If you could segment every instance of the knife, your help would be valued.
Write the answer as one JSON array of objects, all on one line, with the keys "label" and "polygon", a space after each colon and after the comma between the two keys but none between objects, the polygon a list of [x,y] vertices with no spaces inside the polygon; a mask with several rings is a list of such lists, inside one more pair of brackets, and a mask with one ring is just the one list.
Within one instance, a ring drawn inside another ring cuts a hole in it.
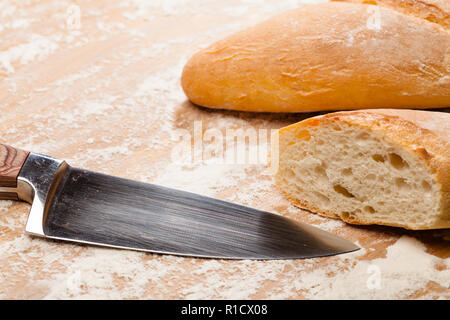
[{"label": "knife", "polygon": [[54,239],[97,245],[165,254],[210,258],[239,259],[286,259],[319,257],[349,252],[360,249],[352,243],[315,227],[274,214],[213,198],[151,184],[143,183],[71,167],[64,161],[14,148],[0,143],[0,200],[22,200],[32,204],[25,231],[33,235]]}]

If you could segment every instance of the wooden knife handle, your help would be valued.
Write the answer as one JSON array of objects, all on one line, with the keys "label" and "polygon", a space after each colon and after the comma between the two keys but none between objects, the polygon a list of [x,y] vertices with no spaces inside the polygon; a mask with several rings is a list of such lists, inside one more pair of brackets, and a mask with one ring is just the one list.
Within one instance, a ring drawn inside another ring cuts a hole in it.
[{"label": "wooden knife handle", "polygon": [[29,152],[14,148],[10,146],[6,145],[0,143],[0,200],[18,200],[17,193],[13,190],[9,190],[4,188],[17,188],[17,179],[24,163],[29,155]]}]

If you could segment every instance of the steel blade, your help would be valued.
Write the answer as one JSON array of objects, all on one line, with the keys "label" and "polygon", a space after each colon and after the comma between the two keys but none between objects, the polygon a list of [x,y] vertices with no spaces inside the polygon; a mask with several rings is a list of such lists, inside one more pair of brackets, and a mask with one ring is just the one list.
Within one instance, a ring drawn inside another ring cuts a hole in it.
[{"label": "steel blade", "polygon": [[169,254],[202,257],[236,259],[279,259],[306,258],[331,255],[353,251],[359,249],[354,244],[325,231],[270,213],[216,199],[174,189],[129,180],[69,167],[66,171],[50,203],[44,221],[43,228],[46,237],[100,245]]}]

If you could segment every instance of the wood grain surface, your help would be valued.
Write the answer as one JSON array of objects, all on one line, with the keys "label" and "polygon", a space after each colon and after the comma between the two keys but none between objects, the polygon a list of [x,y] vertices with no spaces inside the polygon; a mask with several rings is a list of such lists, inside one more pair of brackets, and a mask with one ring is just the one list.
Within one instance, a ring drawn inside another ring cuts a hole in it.
[{"label": "wood grain surface", "polygon": [[[17,187],[17,178],[22,167],[25,161],[28,156],[29,152],[14,148],[8,145],[0,144],[0,187]],[[4,198],[5,195],[0,192],[0,199]]]},{"label": "wood grain surface", "polygon": [[[186,258],[88,246],[43,239],[23,234],[30,207],[26,203],[0,200],[0,299],[345,299],[450,299],[450,230],[441,230],[416,232],[382,226],[352,226],[336,220],[323,218],[290,205],[275,186],[265,159],[271,131],[315,114],[277,114],[234,112],[200,108],[188,102],[180,86],[180,76],[184,64],[194,52],[223,37],[308,1],[242,0],[219,1],[167,0],[142,1],[136,0],[96,1],[41,0],[21,1],[3,0],[0,4],[0,141],[25,150],[67,160],[70,165],[121,177],[182,189],[261,209],[314,225],[358,244],[362,250],[349,254],[315,259],[270,261],[235,261]],[[240,131],[259,134],[246,140],[248,155],[257,155],[254,161],[223,162],[222,150]],[[187,155],[179,150],[186,144],[192,147]]]}]

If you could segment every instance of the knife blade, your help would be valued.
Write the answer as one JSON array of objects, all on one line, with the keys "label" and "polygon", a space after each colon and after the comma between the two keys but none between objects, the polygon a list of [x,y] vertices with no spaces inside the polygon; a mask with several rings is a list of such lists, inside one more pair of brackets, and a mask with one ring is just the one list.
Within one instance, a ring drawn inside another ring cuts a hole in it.
[{"label": "knife blade", "polygon": [[32,204],[25,230],[28,234],[54,239],[104,246],[165,254],[209,258],[238,259],[289,259],[318,257],[350,252],[360,248],[346,240],[312,226],[271,213],[213,198],[165,187],[107,175],[69,166],[65,161],[24,151],[0,144],[0,199],[24,200]]}]

